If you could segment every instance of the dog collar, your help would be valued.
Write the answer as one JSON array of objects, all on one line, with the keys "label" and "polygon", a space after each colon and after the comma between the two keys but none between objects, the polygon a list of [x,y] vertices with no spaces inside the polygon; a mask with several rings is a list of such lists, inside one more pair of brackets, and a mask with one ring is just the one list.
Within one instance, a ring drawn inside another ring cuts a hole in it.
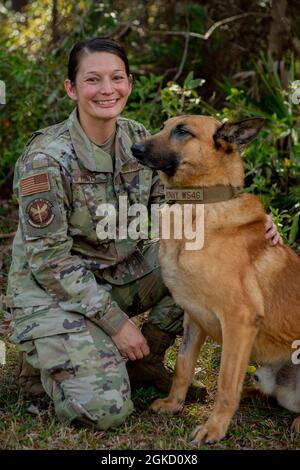
[{"label": "dog collar", "polygon": [[191,203],[202,204],[219,202],[229,200],[236,197],[243,192],[241,187],[226,186],[218,185],[219,186],[204,187],[182,188],[179,189],[175,188],[165,188],[165,202],[168,204],[178,203],[182,204]]}]

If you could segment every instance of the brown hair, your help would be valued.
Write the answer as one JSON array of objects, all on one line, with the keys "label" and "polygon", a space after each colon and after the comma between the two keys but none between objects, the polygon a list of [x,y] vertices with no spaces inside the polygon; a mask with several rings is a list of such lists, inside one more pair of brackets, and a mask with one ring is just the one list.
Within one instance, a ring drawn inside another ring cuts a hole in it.
[{"label": "brown hair", "polygon": [[68,77],[72,84],[75,84],[76,76],[78,70],[81,57],[86,54],[97,52],[108,52],[112,54],[117,55],[123,62],[125,66],[126,73],[129,78],[130,74],[130,70],[127,55],[123,47],[119,43],[112,39],[105,37],[98,37],[92,38],[85,39],[76,43],[73,47],[71,51],[69,56],[68,69]]}]

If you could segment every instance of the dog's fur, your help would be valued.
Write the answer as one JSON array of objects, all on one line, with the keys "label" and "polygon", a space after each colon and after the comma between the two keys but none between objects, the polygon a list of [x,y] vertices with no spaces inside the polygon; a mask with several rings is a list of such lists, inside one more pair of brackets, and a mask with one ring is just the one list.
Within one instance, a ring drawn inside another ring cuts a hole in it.
[{"label": "dog's fur", "polygon": [[[254,378],[259,389],[264,395],[274,396],[280,405],[293,412],[300,413],[300,364],[293,364],[290,360],[287,364],[281,362],[261,367],[253,374]],[[292,425],[292,429],[300,433],[300,416],[295,419]]]},{"label": "dog's fur", "polygon": [[[300,339],[300,259],[289,247],[280,245],[272,246],[265,238],[265,212],[258,198],[250,194],[244,193],[230,200],[204,205],[204,247],[199,251],[190,251],[185,249],[186,238],[161,240],[160,256],[163,278],[175,300],[185,311],[185,323],[183,340],[178,356],[171,390],[167,398],[156,400],[152,405],[152,410],[176,413],[182,408],[188,387],[192,379],[199,351],[208,335],[222,344],[222,354],[216,402],[213,412],[205,424],[196,428],[193,437],[195,443],[217,441],[224,437],[232,417],[238,406],[245,372],[250,357],[264,364],[290,360],[292,352],[291,346],[294,340]],[[143,164],[160,171],[161,180],[167,188],[202,187],[221,185],[243,186],[244,172],[239,149],[256,135],[264,123],[258,118],[231,124],[221,124],[213,118],[202,116],[183,116],[169,119],[162,130],[142,143],[133,146],[132,151]]]},{"label": "dog's fur", "polygon": [[254,375],[257,385],[264,394],[275,397],[280,405],[293,412],[300,413],[300,364],[293,364],[291,361],[287,363],[282,363],[282,362],[264,366],[257,369]]}]

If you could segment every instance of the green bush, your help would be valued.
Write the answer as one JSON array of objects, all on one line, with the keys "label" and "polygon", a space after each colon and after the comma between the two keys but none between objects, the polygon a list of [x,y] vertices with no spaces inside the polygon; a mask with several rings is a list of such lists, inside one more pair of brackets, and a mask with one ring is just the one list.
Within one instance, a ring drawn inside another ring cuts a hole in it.
[{"label": "green bush", "polygon": [[[166,119],[175,115],[187,113],[194,114],[211,114],[221,121],[225,119],[236,120],[251,116],[262,116],[266,118],[266,125],[257,138],[244,152],[247,190],[260,195],[267,211],[271,213],[278,224],[284,239],[295,247],[299,238],[300,188],[299,184],[300,166],[300,106],[291,102],[291,91],[282,86],[274,65],[261,56],[260,60],[255,64],[251,73],[245,72],[246,80],[237,86],[227,78],[219,85],[225,95],[224,105],[221,110],[203,101],[200,94],[204,79],[194,78],[192,70],[182,83],[167,82],[164,86],[163,77],[151,73],[147,76],[139,76],[134,85],[133,91],[125,111],[125,115],[142,123],[152,132],[157,131]],[[4,47],[0,47],[0,78],[6,82],[7,94],[7,103],[1,113],[0,142],[0,187],[11,177],[16,159],[21,155],[30,133],[38,129],[61,121],[67,117],[73,106],[63,89],[63,81],[65,77],[67,50],[55,50],[46,57],[40,57],[35,61],[18,49],[8,54]],[[248,76],[255,77],[255,87],[249,87]],[[292,82],[294,65],[291,63],[290,77]]]},{"label": "green bush", "polygon": [[30,59],[21,51],[8,52],[4,47],[0,47],[0,76],[6,85],[6,104],[1,113],[0,140],[0,151],[1,155],[0,168],[0,186],[4,184],[8,176],[12,173],[15,162],[22,152],[30,134],[37,129],[56,123],[65,118],[71,109],[72,105],[63,88],[65,65],[55,57],[50,55],[36,62]]},{"label": "green bush", "polygon": [[259,195],[266,208],[272,215],[278,226],[285,241],[296,247],[296,242],[299,237],[300,183],[300,105],[292,102],[293,91],[291,85],[295,79],[295,63],[291,61],[289,73],[289,87],[284,87],[277,71],[277,64],[266,59],[262,53],[259,61],[253,63],[253,70],[244,73],[244,77],[251,77],[251,83],[247,79],[237,88],[230,79],[226,79],[220,86],[226,96],[226,105],[216,116],[232,120],[236,120],[250,116],[260,116],[266,119],[264,129],[250,146],[245,149],[244,155],[247,190]]}]

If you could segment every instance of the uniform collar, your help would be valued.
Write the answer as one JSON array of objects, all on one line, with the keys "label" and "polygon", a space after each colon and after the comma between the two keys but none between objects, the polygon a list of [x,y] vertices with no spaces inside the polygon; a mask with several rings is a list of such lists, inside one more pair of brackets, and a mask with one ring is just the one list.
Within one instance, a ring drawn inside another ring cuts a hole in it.
[{"label": "uniform collar", "polygon": [[[68,128],[74,149],[77,156],[85,168],[94,172],[111,172],[112,168],[110,160],[107,158],[108,154],[94,144],[87,136],[80,124],[77,115],[77,108],[75,108],[68,118]],[[115,141],[115,173],[119,173],[121,169],[129,167],[133,165],[137,166],[137,160],[132,156],[131,149],[132,141],[121,125],[119,120],[117,120],[116,136]]]},{"label": "uniform collar", "polygon": [[131,152],[131,147],[133,142],[127,133],[122,127],[121,120],[117,120],[117,124],[115,144],[115,176],[121,171],[126,171],[130,170],[139,166],[138,162]]}]

